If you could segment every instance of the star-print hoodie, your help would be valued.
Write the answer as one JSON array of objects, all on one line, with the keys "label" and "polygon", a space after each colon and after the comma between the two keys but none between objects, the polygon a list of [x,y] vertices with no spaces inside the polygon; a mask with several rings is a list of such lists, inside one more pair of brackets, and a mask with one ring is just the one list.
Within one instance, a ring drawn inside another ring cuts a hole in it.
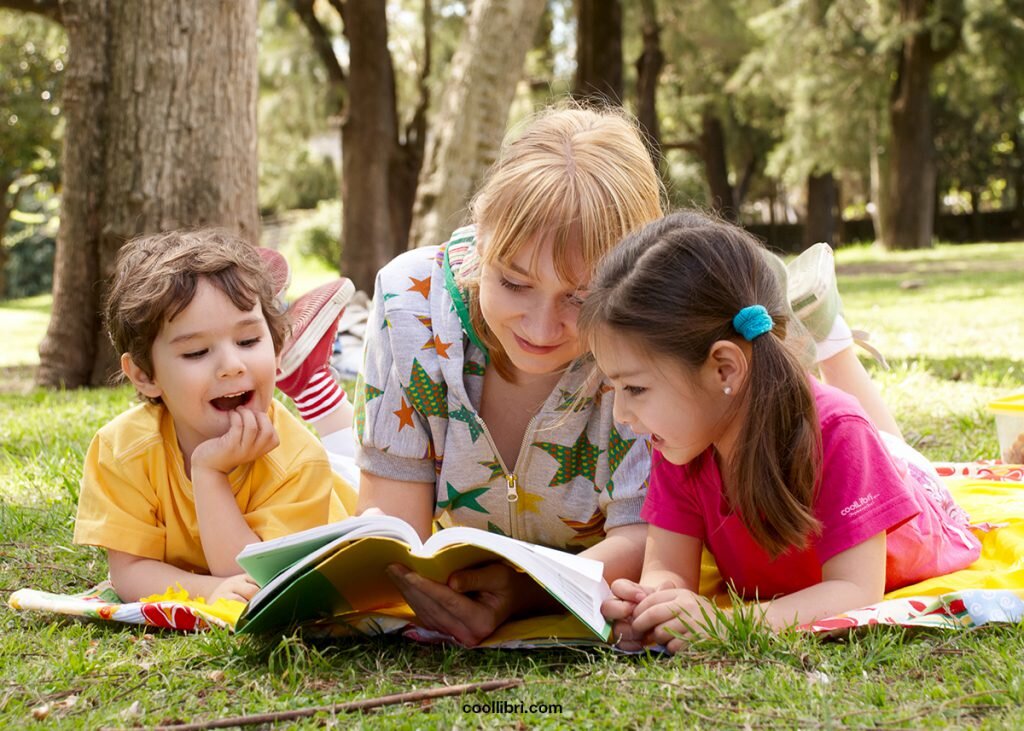
[{"label": "star-print hoodie", "polygon": [[528,427],[516,464],[505,466],[479,413],[486,358],[485,349],[471,327],[462,284],[480,274],[473,227],[457,230],[446,245],[408,251],[385,266],[377,276],[373,309],[367,328],[363,370],[355,387],[356,431],[360,445],[356,464],[368,473],[397,480],[436,483],[435,518],[447,512],[453,524],[475,527],[555,548],[577,552],[600,541],[609,528],[638,523],[651,465],[649,443],[612,419],[612,388],[598,373],[590,355],[573,361]]}]

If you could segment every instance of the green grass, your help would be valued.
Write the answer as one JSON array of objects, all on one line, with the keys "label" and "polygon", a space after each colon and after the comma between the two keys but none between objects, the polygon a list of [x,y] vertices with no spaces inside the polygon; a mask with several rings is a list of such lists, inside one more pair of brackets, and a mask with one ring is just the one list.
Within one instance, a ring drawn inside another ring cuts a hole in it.
[{"label": "green grass", "polygon": [[[46,725],[64,728],[147,725],[319,706],[420,688],[506,677],[522,678],[524,687],[470,698],[471,703],[562,704],[559,713],[465,713],[461,698],[385,708],[364,716],[296,720],[296,728],[358,725],[406,728],[493,727],[554,727],[888,728],[957,727],[1017,728],[1024,695],[1024,633],[1021,626],[990,627],[963,633],[882,629],[836,641],[767,633],[748,622],[737,621],[724,639],[700,641],[676,657],[620,657],[604,651],[485,652],[417,645],[390,639],[324,644],[289,636],[255,640],[213,631],[196,637],[149,633],[126,627],[109,627],[0,610],[0,728],[32,726],[32,710],[47,707]],[[841,251],[838,259],[847,316],[853,326],[871,330],[892,364],[890,372],[871,367],[909,436],[933,459],[968,459],[996,454],[994,426],[984,406],[991,398],[1024,387],[1021,365],[1024,249],[1024,244],[942,247],[930,252],[884,256],[865,248]],[[107,564],[101,551],[70,545],[82,455],[95,429],[130,403],[131,393],[121,390],[0,394],[0,598],[22,585],[57,591],[75,591],[104,578]],[[45,301],[6,303],[0,309],[5,334],[25,312],[44,319],[23,340],[33,342],[45,326]],[[916,289],[899,288],[907,280],[921,280]],[[292,293],[309,288],[296,280]]]}]

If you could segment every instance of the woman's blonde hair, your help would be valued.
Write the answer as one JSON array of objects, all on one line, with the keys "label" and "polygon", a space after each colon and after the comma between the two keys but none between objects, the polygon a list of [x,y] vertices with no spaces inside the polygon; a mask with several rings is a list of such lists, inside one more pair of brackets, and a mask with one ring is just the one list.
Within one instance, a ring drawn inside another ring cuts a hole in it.
[{"label": "woman's blonde hair", "polygon": [[[540,235],[552,236],[554,264],[560,277],[571,282],[580,275],[576,270],[580,255],[588,271],[593,271],[603,256],[628,233],[663,215],[663,187],[637,123],[622,109],[565,108],[546,109],[528,121],[519,135],[509,135],[469,210],[476,226],[482,264],[507,263]],[[499,373],[508,378],[511,373],[511,364],[481,314],[477,279],[466,283],[471,323]]]}]

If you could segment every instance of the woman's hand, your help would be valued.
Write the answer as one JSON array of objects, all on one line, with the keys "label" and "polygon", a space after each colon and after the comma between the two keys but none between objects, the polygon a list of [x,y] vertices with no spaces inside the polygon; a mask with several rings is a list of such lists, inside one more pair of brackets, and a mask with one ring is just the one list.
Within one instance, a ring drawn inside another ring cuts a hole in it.
[{"label": "woman's hand", "polygon": [[525,574],[518,572],[506,563],[495,562],[476,568],[463,570],[452,574],[446,585],[427,579],[398,564],[388,566],[388,574],[416,615],[419,623],[425,628],[449,634],[464,645],[473,646],[480,643],[508,618],[519,611],[552,606],[550,596]]},{"label": "woman's hand", "polygon": [[716,609],[712,601],[687,589],[677,588],[669,583],[651,593],[638,603],[634,611],[632,631],[645,639],[645,644],[660,644],[665,646],[669,652],[674,654],[686,645],[686,636],[707,631],[705,613],[713,621]]}]

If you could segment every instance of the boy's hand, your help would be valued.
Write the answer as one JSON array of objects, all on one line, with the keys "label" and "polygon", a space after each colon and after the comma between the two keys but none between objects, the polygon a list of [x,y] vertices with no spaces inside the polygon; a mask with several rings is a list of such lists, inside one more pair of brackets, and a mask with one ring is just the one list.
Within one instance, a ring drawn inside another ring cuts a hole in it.
[{"label": "boy's hand", "polygon": [[243,573],[225,578],[215,589],[207,599],[208,604],[221,598],[246,602],[256,594],[260,588],[248,574]]},{"label": "boy's hand", "polygon": [[194,451],[191,458],[193,474],[197,468],[211,469],[226,475],[239,465],[253,461],[278,446],[279,438],[267,414],[244,408],[239,408],[229,412],[230,429],[222,436],[204,441]]}]

